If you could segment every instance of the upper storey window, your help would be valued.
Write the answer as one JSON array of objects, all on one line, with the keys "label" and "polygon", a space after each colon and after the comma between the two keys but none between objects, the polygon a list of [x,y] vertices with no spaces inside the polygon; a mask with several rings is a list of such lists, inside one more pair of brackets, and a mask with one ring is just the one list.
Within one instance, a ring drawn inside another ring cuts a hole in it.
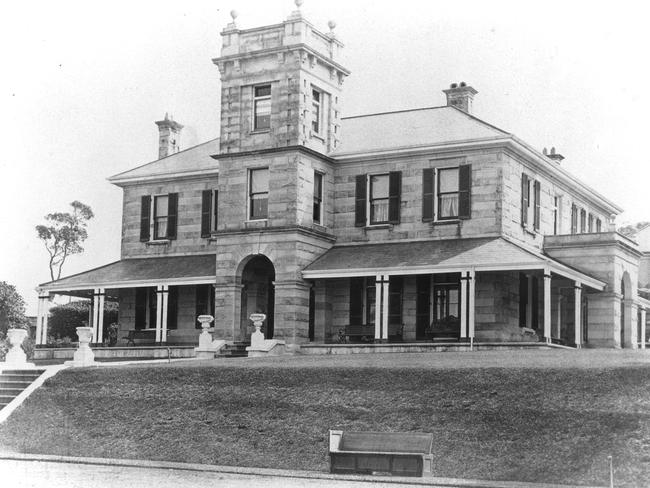
[{"label": "upper storey window", "polygon": [[254,117],[253,130],[265,130],[270,128],[271,108],[271,85],[263,85],[254,87]]},{"label": "upper storey window", "polygon": [[355,226],[361,226],[383,224],[398,224],[400,220],[401,182],[401,172],[390,172],[390,173],[371,175],[360,175],[356,176],[355,203]]},{"label": "upper storey window", "polygon": [[451,221],[471,218],[471,205],[470,201],[471,189],[471,165],[462,165],[457,167],[435,168],[427,168],[423,170],[423,221]]},{"label": "upper storey window", "polygon": [[539,181],[531,179],[525,172],[522,176],[521,211],[521,224],[526,230],[531,228],[535,231],[539,231],[541,219],[541,186]]},{"label": "upper storey window", "polygon": [[268,205],[269,183],[269,168],[262,168],[260,169],[251,169],[249,175],[249,216],[250,220],[268,219]]},{"label": "upper storey window", "polygon": [[177,233],[178,193],[171,193],[157,196],[145,195],[141,197],[140,234],[140,241],[146,242],[151,240],[151,231],[153,226],[153,240],[169,240],[176,239]]},{"label": "upper storey window", "polygon": [[384,174],[380,175],[370,175],[370,224],[377,224],[388,223],[389,197],[389,174]]},{"label": "upper storey window", "polygon": [[163,239],[167,238],[168,232],[168,202],[169,200],[168,195],[154,196],[154,240]]},{"label": "upper storey window", "polygon": [[312,92],[312,131],[317,134],[321,134],[322,120],[322,99],[323,95],[319,90],[313,89]]}]

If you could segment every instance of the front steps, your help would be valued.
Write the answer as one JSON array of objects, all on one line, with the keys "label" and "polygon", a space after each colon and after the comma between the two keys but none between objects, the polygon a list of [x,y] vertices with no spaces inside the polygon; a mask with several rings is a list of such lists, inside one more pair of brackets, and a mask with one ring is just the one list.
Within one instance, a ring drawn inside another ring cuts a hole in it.
[{"label": "front steps", "polygon": [[248,353],[245,348],[251,345],[247,342],[235,342],[231,344],[227,344],[217,353],[216,357],[223,358],[232,358],[247,357]]},{"label": "front steps", "polygon": [[3,370],[0,374],[0,409],[5,407],[43,373],[44,369],[35,369],[33,370]]}]

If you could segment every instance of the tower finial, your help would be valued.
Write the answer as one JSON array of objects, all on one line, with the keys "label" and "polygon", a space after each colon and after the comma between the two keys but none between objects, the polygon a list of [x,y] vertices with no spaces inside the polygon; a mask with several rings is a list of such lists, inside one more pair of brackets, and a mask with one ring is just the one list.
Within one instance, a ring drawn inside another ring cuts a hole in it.
[{"label": "tower finial", "polygon": [[296,6],[298,9],[299,10],[303,4],[305,2],[302,0],[295,0],[294,2]]},{"label": "tower finial", "polygon": [[230,15],[233,21],[234,24],[236,20],[236,19],[238,16],[239,15],[237,11],[235,10],[231,10]]}]

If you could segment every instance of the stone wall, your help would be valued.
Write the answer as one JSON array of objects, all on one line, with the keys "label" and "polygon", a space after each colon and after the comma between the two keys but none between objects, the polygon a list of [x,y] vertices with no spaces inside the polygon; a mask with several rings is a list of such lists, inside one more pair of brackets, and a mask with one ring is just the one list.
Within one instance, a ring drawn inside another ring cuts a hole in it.
[{"label": "stone wall", "polygon": [[[214,248],[208,238],[201,238],[201,231],[202,191],[216,189],[218,185],[218,178],[211,177],[200,179],[177,179],[170,181],[125,186],[123,196],[123,208],[121,258],[127,258],[166,255],[202,254],[214,252]],[[157,243],[153,241],[153,211],[150,218],[151,238],[150,242],[140,242],[141,197],[147,195],[152,196],[152,205],[154,195],[165,195],[171,193],[178,193],[178,217],[177,238],[169,241],[162,241]]]}]

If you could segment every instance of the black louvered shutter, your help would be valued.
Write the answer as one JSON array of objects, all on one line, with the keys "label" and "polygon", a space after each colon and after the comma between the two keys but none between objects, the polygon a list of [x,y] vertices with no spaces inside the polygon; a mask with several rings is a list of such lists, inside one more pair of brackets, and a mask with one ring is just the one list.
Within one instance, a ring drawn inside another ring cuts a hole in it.
[{"label": "black louvered shutter", "polygon": [[167,239],[177,239],[177,231],[178,209],[178,193],[170,193],[168,196],[168,226]]},{"label": "black louvered shutter", "polygon": [[529,194],[529,183],[528,176],[524,173],[522,176],[521,199],[521,224],[524,228],[527,224],[528,216]]},{"label": "black louvered shutter", "polygon": [[363,307],[364,285],[364,278],[350,278],[350,292],[349,315],[350,325],[363,325]]},{"label": "black louvered shutter", "polygon": [[459,219],[471,219],[471,180],[472,176],[471,169],[471,165],[460,165],[459,170]]},{"label": "black louvered shutter", "polygon": [[434,217],[434,168],[424,168],[423,173],[422,186],[423,190],[422,211],[422,221],[431,221]]},{"label": "black louvered shutter", "polygon": [[167,329],[178,329],[178,300],[179,290],[177,286],[170,286],[168,292],[168,300],[167,323]]},{"label": "black louvered shutter", "polygon": [[213,226],[211,230],[211,231],[215,231],[217,230],[218,220],[218,191],[215,190],[213,193]]},{"label": "black louvered shutter", "polygon": [[366,175],[356,175],[355,196],[355,226],[360,227],[366,226],[366,212],[367,190],[367,179]]},{"label": "black louvered shutter", "polygon": [[535,181],[534,184],[534,229],[539,231],[540,227],[540,216],[541,218],[540,212],[541,208],[540,206],[541,190],[541,186],[539,181]]},{"label": "black louvered shutter", "polygon": [[150,222],[151,200],[151,196],[146,195],[141,197],[141,211],[140,234],[140,241],[145,242],[150,240]]},{"label": "black louvered shutter", "polygon": [[401,172],[389,172],[389,211],[388,215],[390,224],[399,224],[400,222],[401,187]]},{"label": "black louvered shutter", "polygon": [[201,237],[209,237],[211,232],[211,218],[212,196],[212,190],[203,190],[202,193],[201,225]]}]

